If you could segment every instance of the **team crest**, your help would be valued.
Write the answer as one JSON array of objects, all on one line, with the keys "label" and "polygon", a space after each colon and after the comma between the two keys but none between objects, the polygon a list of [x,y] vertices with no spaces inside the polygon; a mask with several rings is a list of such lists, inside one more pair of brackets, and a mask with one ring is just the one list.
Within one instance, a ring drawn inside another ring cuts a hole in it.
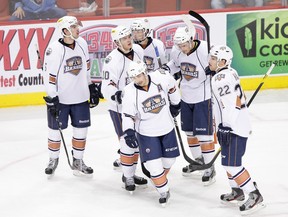
[{"label": "team crest", "polygon": [[155,65],[152,57],[146,56],[144,56],[144,61],[147,67],[148,71],[154,70]]},{"label": "team crest", "polygon": [[220,80],[225,78],[225,74],[217,74],[215,77],[215,82],[216,80],[220,81]]},{"label": "team crest", "polygon": [[162,98],[160,94],[149,98],[142,103],[143,107],[144,114],[145,113],[151,113],[158,114],[166,104],[165,98]]},{"label": "team crest", "polygon": [[190,63],[186,63],[184,62],[183,64],[182,62],[180,67],[182,76],[188,81],[193,80],[191,79],[197,78],[199,77],[199,73],[200,72],[196,71],[196,66]]},{"label": "team crest", "polygon": [[109,56],[105,58],[105,63],[107,64],[113,59],[111,58],[113,57]]},{"label": "team crest", "polygon": [[70,58],[66,60],[66,66],[64,66],[64,73],[67,73],[68,72],[74,75],[78,75],[82,68],[82,63],[83,65],[82,58],[80,56],[76,56],[71,58]]}]

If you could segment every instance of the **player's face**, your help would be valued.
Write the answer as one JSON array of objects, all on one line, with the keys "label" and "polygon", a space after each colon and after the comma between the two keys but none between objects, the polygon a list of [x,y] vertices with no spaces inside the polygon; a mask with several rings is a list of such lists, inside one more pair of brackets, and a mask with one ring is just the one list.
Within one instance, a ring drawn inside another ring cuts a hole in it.
[{"label": "player's face", "polygon": [[215,71],[216,71],[217,67],[217,63],[218,63],[217,57],[213,56],[210,56],[209,61],[209,66],[210,70]]},{"label": "player's face", "polygon": [[185,43],[178,44],[179,49],[185,54],[188,54],[191,50],[191,43],[189,42],[183,42]]},{"label": "player's face", "polygon": [[131,35],[127,35],[129,36],[126,36],[120,39],[120,42],[123,48],[123,49],[127,51],[127,50],[131,50],[132,48],[132,39]]},{"label": "player's face", "polygon": [[131,78],[134,82],[136,85],[143,87],[148,85],[148,78],[146,74],[142,73],[136,76]]},{"label": "player's face", "polygon": [[72,34],[73,38],[77,39],[79,36],[79,25],[72,25],[70,28],[70,30]]},{"label": "player's face", "polygon": [[138,41],[140,41],[144,39],[145,35],[144,31],[142,30],[133,30],[132,32],[133,40]]}]

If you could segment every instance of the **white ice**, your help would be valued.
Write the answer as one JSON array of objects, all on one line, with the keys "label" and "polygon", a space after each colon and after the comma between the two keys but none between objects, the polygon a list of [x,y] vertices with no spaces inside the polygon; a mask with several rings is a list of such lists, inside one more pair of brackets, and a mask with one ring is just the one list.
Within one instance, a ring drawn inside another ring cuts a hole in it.
[{"label": "white ice", "polygon": [[[206,217],[222,217],[241,216],[237,207],[228,207],[221,204],[219,198],[220,194],[230,192],[224,169],[220,166],[220,158],[217,159],[216,166],[217,171],[216,183],[205,188],[201,182],[201,176],[192,178],[183,177],[181,171],[183,166],[187,165],[182,155],[178,158],[169,175],[169,181],[171,193],[170,203],[163,209],[158,203],[158,195],[150,182],[147,189],[137,189],[132,196],[122,188],[121,173],[113,170],[112,163],[117,157],[117,139],[109,116],[106,110],[107,103],[104,102],[92,110],[92,125],[89,130],[84,158],[85,162],[94,169],[94,175],[92,179],[75,177],[69,168],[63,147],[62,146],[59,165],[53,178],[48,180],[44,172],[48,162],[46,111],[45,106],[34,106],[0,109],[0,133],[1,137],[0,178],[0,217],[82,217],[117,216],[134,217],[155,216],[170,217],[183,216]],[[256,181],[263,196],[266,207],[252,216],[270,216],[288,216],[288,199],[287,166],[288,146],[287,142],[288,124],[288,90],[270,90],[260,91],[250,108],[253,132],[249,139],[243,165],[248,169],[253,180]],[[71,149],[71,127],[63,131],[68,148]],[[184,134],[181,134],[186,147],[186,140]],[[136,174],[143,175],[139,167]],[[252,94],[248,92],[248,98]],[[189,151],[185,151],[190,155]]]}]

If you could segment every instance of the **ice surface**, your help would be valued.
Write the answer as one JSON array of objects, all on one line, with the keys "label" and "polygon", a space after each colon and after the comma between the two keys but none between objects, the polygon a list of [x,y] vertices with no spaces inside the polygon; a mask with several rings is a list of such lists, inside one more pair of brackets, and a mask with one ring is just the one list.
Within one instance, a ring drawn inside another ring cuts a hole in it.
[{"label": "ice surface", "polygon": [[[112,163],[117,157],[117,140],[112,123],[106,109],[107,103],[104,102],[92,110],[92,125],[89,129],[84,159],[85,163],[94,168],[94,175],[92,179],[75,177],[69,168],[63,147],[61,151],[59,165],[53,178],[48,180],[44,172],[48,160],[46,112],[45,106],[34,106],[0,109],[0,133],[1,137],[0,178],[0,217],[108,217],[112,216],[139,217],[149,216],[174,217],[179,216],[210,217],[223,217],[240,216],[238,208],[225,206],[220,203],[220,194],[230,191],[225,172],[220,163],[220,157],[216,163],[216,183],[205,188],[201,182],[201,176],[191,178],[183,177],[181,171],[183,166],[187,165],[182,156],[179,157],[168,176],[171,192],[170,204],[163,209],[158,203],[158,194],[150,182],[147,189],[137,189],[132,196],[122,188],[121,173],[113,170]],[[243,165],[247,168],[251,175],[252,179],[256,181],[265,201],[267,207],[256,213],[252,216],[273,217],[288,216],[288,195],[287,168],[288,144],[287,140],[288,126],[288,89],[260,91],[250,108],[253,132],[249,139]],[[72,133],[71,127],[63,131],[68,148],[71,149],[71,137]],[[139,166],[137,175],[143,175]],[[183,140],[186,146],[184,133],[182,135]],[[248,92],[248,98],[252,94]]]}]

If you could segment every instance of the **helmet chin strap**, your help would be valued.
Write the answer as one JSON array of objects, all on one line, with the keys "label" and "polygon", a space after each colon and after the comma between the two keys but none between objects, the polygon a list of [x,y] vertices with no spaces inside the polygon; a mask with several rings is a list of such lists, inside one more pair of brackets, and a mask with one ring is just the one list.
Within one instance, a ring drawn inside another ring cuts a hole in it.
[{"label": "helmet chin strap", "polygon": [[69,37],[74,40],[78,39],[74,37],[73,36],[73,35],[70,29],[71,28],[65,28],[69,31],[70,35],[66,35],[62,30],[62,35],[66,37]]}]

